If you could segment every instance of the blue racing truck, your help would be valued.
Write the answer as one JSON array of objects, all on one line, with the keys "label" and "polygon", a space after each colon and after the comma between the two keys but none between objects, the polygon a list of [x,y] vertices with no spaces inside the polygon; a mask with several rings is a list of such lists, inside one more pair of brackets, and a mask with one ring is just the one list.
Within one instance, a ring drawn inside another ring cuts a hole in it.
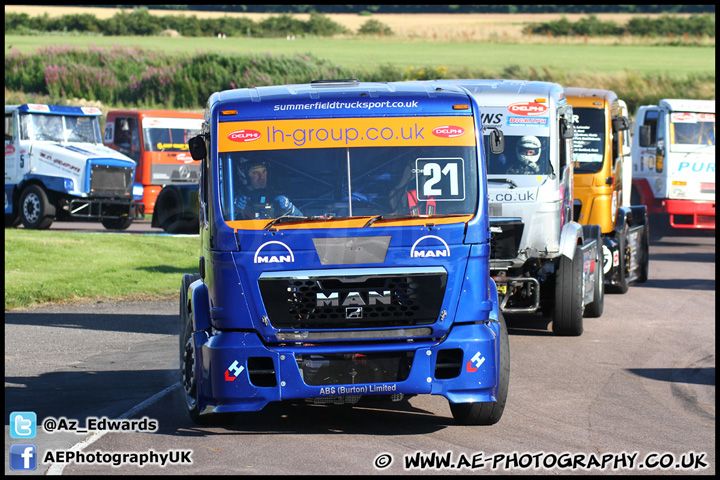
[{"label": "blue racing truck", "polygon": [[[201,135],[189,140],[190,154],[201,163],[199,206],[200,243],[199,274],[184,274],[180,295],[180,372],[190,418],[199,423],[218,420],[219,413],[261,410],[269,401],[298,400],[322,404],[351,404],[372,399],[401,400],[417,394],[445,395],[459,424],[491,425],[502,417],[508,389],[510,360],[507,329],[498,305],[497,291],[489,272],[490,238],[486,176],[480,114],[476,101],[463,88],[431,82],[369,83],[345,80],[228,90],[209,97]],[[491,144],[496,150],[503,147],[499,134]]]}]

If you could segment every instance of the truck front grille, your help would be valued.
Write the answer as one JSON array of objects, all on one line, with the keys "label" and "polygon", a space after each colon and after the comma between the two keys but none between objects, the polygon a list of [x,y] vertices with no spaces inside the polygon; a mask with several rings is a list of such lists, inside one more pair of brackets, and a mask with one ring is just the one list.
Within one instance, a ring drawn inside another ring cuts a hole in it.
[{"label": "truck front grille", "polygon": [[391,352],[387,353],[365,353],[296,355],[297,364],[306,385],[318,386],[327,385],[348,385],[336,393],[357,395],[372,394],[395,394],[394,385],[368,385],[354,386],[352,385],[369,383],[376,384],[402,382],[408,378],[412,364],[414,352]]},{"label": "truck front grille", "polygon": [[312,276],[291,278],[261,278],[259,282],[260,291],[272,326],[281,329],[339,329],[393,327],[404,327],[432,324],[438,319],[447,282],[447,273],[443,272],[405,274],[345,275]]},{"label": "truck front grille", "polygon": [[517,257],[524,227],[524,225],[521,219],[502,219],[490,218],[491,240],[490,259],[513,259]]},{"label": "truck front grille", "polygon": [[90,175],[90,188],[89,193],[94,196],[111,197],[127,197],[132,196],[132,182],[133,170],[129,167],[125,167],[96,164],[92,164]]}]

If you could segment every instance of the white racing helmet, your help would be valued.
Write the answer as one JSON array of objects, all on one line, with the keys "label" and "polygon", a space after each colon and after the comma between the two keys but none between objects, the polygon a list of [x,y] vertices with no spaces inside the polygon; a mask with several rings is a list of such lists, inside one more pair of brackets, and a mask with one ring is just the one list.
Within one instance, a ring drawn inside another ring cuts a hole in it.
[{"label": "white racing helmet", "polygon": [[541,150],[541,142],[536,136],[523,136],[518,143],[516,149],[517,155],[522,164],[526,165],[534,170],[539,171],[539,167],[537,164],[540,158]]}]

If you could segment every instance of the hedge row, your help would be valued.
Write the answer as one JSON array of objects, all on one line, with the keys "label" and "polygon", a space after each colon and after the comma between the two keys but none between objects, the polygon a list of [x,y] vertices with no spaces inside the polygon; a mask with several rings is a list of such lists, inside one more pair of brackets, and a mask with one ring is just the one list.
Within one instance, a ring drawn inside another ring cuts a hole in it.
[{"label": "hedge row", "polygon": [[559,20],[542,23],[532,23],[527,25],[523,31],[528,34],[543,34],[555,36],[597,36],[614,35],[621,36],[625,35],[657,37],[705,36],[715,38],[715,15],[704,14],[702,15],[692,15],[686,18],[665,15],[655,19],[644,17],[634,17],[624,25],[619,25],[612,21],[601,21],[594,15],[572,22],[563,17]]},{"label": "hedge row", "polygon": [[79,48],[62,46],[38,49],[36,53],[25,55],[12,50],[5,58],[5,86],[7,90],[30,92],[62,98],[83,98],[111,104],[142,105],[166,105],[172,108],[201,108],[212,92],[236,88],[275,84],[303,83],[313,79],[347,77],[350,73],[327,61],[317,58],[310,54],[289,56],[251,55],[231,55],[216,53],[206,53],[191,55],[168,55],[154,50],[120,46],[108,48],[95,47]]},{"label": "hedge row", "polygon": [[450,71],[445,67],[428,66],[403,69],[385,64],[372,70],[356,70],[342,67],[309,54],[288,56],[280,55],[235,55],[215,53],[205,53],[190,55],[167,54],[137,47],[96,47],[76,48],[64,46],[43,48],[32,54],[8,53],[5,60],[6,103],[30,103],[34,102],[60,104],[77,99],[96,101],[118,108],[202,109],[210,95],[217,91],[254,86],[305,83],[315,79],[356,78],[362,81],[384,81],[429,80],[441,78],[500,78],[548,81],[570,86],[590,85],[613,90],[634,110],[638,105],[656,103],[661,98],[715,98],[715,74],[678,79],[662,76],[645,76],[629,71],[619,75],[587,74],[583,77],[555,69],[535,69],[531,67],[510,66],[499,71],[465,68]]},{"label": "hedge row", "polygon": [[195,37],[214,36],[220,33],[237,37],[273,37],[290,35],[331,36],[350,32],[343,26],[320,14],[312,13],[307,21],[298,20],[289,15],[271,16],[257,23],[250,19],[242,17],[200,18],[193,16],[164,15],[160,16],[150,14],[147,8],[138,8],[128,11],[122,10],[109,19],[99,19],[93,14],[70,14],[51,18],[47,13],[38,17],[31,17],[25,13],[5,13],[5,33],[24,34],[55,32],[77,32],[110,36],[123,35],[140,35],[144,36],[157,35],[166,30],[175,30],[183,36]]},{"label": "hedge row", "polygon": [[[174,30],[185,36],[214,36],[221,32],[229,36],[252,37],[283,37],[291,34],[301,36],[328,36],[353,33],[324,15],[312,12],[308,21],[302,21],[286,14],[271,16],[257,23],[245,17],[198,18],[194,16],[152,15],[143,7],[127,11],[123,10],[106,20],[100,19],[91,14],[72,14],[51,18],[47,13],[39,17],[31,17],[25,13],[6,13],[5,18],[5,33],[26,34],[52,32],[76,32],[111,36],[118,35],[157,35],[166,30]],[[715,36],[715,16],[707,14],[684,17],[664,15],[659,18],[635,17],[622,26],[612,21],[600,21],[594,14],[571,23],[564,17],[559,20],[542,23],[530,23],[524,28],[525,33],[559,36],[583,36],[626,35],[655,37],[678,36]],[[370,19],[357,30],[357,35],[374,34],[392,35],[391,29],[374,19]]]}]

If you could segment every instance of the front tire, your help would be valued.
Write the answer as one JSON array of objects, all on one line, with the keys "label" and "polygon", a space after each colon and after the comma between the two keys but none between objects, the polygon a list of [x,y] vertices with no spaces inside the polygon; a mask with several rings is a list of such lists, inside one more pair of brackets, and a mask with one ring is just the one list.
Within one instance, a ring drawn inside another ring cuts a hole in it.
[{"label": "front tire", "polygon": [[53,222],[55,212],[55,208],[50,202],[44,189],[37,185],[29,185],[23,192],[20,199],[20,209],[19,216],[24,227],[28,229],[38,229],[36,230],[48,229]]},{"label": "front tire", "polygon": [[561,254],[555,275],[555,304],[553,310],[553,334],[561,336],[580,336],[583,332],[583,272],[582,251],[577,246],[572,260]]},{"label": "front tire", "polygon": [[642,237],[640,251],[638,252],[639,258],[639,270],[638,277],[635,283],[643,283],[648,280],[649,270],[649,240],[650,236],[649,229],[649,222],[646,222],[643,232]]},{"label": "front tire", "polygon": [[503,413],[506,402],[508,392],[510,368],[510,362],[509,339],[506,324],[502,313],[498,311],[500,326],[498,341],[499,355],[498,382],[496,402],[456,403],[449,402],[450,409],[455,420],[458,424],[465,425],[493,425],[499,421]]},{"label": "front tire", "polygon": [[595,231],[595,239],[597,243],[597,255],[595,261],[595,280],[593,302],[585,306],[584,316],[591,318],[598,318],[602,315],[604,308],[604,280],[603,265],[602,242],[602,237],[600,227],[594,229]]},{"label": "front tire", "polygon": [[197,376],[196,367],[197,361],[195,344],[193,336],[193,313],[189,306],[188,300],[188,289],[190,284],[200,277],[197,275],[184,274],[180,295],[180,334],[179,338],[180,368],[180,381],[182,386],[185,403],[188,413],[192,421],[198,424],[207,424],[212,419],[212,415],[205,416],[201,416],[199,410]]},{"label": "front tire", "polygon": [[627,240],[628,228],[626,226],[618,237],[618,243],[619,263],[618,268],[617,283],[609,285],[609,290],[614,293],[625,294],[629,288],[629,268],[631,264],[630,262],[632,253]]}]

